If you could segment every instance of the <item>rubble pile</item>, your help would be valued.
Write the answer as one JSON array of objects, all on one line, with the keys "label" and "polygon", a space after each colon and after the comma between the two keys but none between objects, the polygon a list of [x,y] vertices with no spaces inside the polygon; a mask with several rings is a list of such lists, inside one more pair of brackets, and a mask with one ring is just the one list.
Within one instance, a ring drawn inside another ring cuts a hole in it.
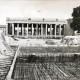
[{"label": "rubble pile", "polygon": [[67,45],[79,45],[80,40],[78,38],[80,37],[74,36],[68,36],[64,37],[61,41],[62,44]]}]

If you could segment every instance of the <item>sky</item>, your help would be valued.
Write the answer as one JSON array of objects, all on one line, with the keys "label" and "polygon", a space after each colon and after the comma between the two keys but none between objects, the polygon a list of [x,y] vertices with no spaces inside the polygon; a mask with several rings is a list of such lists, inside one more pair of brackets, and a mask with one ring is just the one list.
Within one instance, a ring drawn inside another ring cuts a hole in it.
[{"label": "sky", "polygon": [[46,18],[61,19],[68,19],[73,17],[71,15],[73,11],[73,8],[75,8],[79,6],[80,6],[80,0],[0,0],[0,24],[6,24],[6,19],[7,17],[11,17],[16,18],[16,17],[27,18]]}]

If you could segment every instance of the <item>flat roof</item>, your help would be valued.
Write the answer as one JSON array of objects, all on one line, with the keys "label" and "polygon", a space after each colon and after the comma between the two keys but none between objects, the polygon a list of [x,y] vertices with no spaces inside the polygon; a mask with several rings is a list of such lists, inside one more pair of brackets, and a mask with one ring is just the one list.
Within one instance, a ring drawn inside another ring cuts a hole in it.
[{"label": "flat roof", "polygon": [[0,25],[0,28],[6,28],[6,25]]},{"label": "flat roof", "polygon": [[62,24],[60,23],[65,24],[67,23],[67,20],[64,20],[60,19],[62,20],[58,19],[48,18],[6,18],[6,21],[10,23],[10,22],[17,23],[44,23],[48,24],[46,23],[50,24],[54,24],[57,23],[55,24],[59,23]]}]

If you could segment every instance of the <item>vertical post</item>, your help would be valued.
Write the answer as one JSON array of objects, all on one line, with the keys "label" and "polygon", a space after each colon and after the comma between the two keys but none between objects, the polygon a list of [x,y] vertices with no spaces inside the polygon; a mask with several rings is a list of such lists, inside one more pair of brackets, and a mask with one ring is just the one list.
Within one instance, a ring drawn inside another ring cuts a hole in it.
[{"label": "vertical post", "polygon": [[66,32],[65,30],[66,24],[62,24],[64,25],[63,28],[63,33],[64,37],[66,35],[65,31]]},{"label": "vertical post", "polygon": [[33,23],[32,25],[32,39],[33,37]]},{"label": "vertical post", "polygon": [[47,36],[47,23],[46,25],[46,38]]},{"label": "vertical post", "polygon": [[14,37],[14,23],[12,23],[12,34]]},{"label": "vertical post", "polygon": [[8,35],[8,23],[5,24],[7,24],[6,27],[6,35]]},{"label": "vertical post", "polygon": [[36,24],[36,38],[38,35],[38,24]]},{"label": "vertical post", "polygon": [[50,26],[50,35],[52,38],[52,23]]},{"label": "vertical post", "polygon": [[4,36],[5,34],[5,27],[4,29]]},{"label": "vertical post", "polygon": [[40,32],[41,34],[40,30],[41,30],[39,26],[39,38],[40,36]]},{"label": "vertical post", "polygon": [[28,22],[27,24],[27,39],[28,37]]},{"label": "vertical post", "polygon": [[4,35],[4,28],[2,30]]},{"label": "vertical post", "polygon": [[19,37],[19,23],[17,23],[17,37]]},{"label": "vertical post", "polygon": [[57,27],[55,23],[55,39],[56,37],[56,27]]},{"label": "vertical post", "polygon": [[59,33],[60,37],[61,37],[61,23],[59,27],[60,28],[59,31],[60,29]]},{"label": "vertical post", "polygon": [[43,39],[43,25],[41,23],[41,36]]},{"label": "vertical post", "polygon": [[22,37],[24,37],[24,24],[22,22]]}]

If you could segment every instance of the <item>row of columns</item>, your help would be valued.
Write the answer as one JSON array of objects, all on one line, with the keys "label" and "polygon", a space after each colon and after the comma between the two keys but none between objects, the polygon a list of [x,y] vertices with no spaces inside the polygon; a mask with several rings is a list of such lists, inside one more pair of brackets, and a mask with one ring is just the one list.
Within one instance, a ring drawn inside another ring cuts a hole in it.
[{"label": "row of columns", "polygon": [[[41,24],[41,37],[43,37],[43,24]],[[18,28],[17,33],[17,38],[19,35],[19,23],[17,23],[17,30]],[[55,23],[55,31],[54,35],[55,33],[54,37],[58,36],[57,35],[56,33],[57,29],[57,25]],[[14,23],[12,23],[12,35],[14,35]],[[22,36],[24,36],[24,25],[22,23]],[[52,24],[50,24],[50,36],[52,36]],[[59,27],[59,37],[61,37],[61,24]],[[46,33],[45,31],[46,35],[44,36],[48,37],[47,30],[48,28],[46,23]],[[36,24],[36,36],[38,32],[38,24]],[[27,23],[27,35],[26,35],[28,39],[28,29],[29,27]],[[33,38],[33,23],[32,25],[32,29],[31,27],[32,31],[32,34],[31,34]]]}]

